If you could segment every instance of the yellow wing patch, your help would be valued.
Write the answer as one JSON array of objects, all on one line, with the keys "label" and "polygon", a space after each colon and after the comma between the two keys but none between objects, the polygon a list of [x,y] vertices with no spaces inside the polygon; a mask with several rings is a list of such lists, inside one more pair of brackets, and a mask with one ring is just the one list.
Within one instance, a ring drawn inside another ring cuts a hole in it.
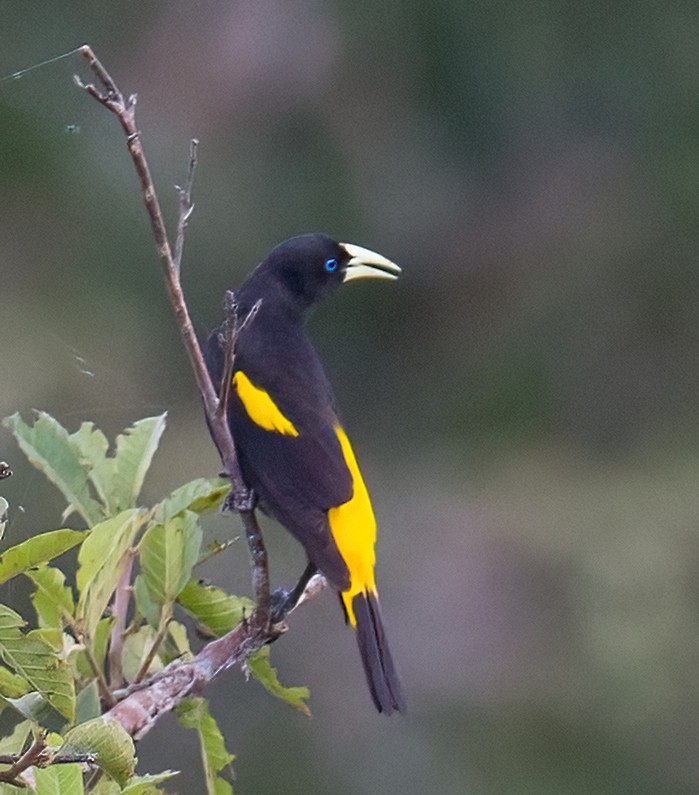
[{"label": "yellow wing patch", "polygon": [[356,594],[367,591],[376,594],[374,574],[375,556],[376,523],[368,493],[349,441],[343,429],[337,425],[335,431],[342,448],[345,461],[353,479],[353,495],[349,501],[328,511],[328,519],[332,535],[340,553],[350,572],[350,588],[342,593],[342,598],[350,623],[354,628],[356,621],[352,607],[352,599]]},{"label": "yellow wing patch", "polygon": [[290,420],[286,418],[266,391],[255,386],[243,371],[237,371],[234,376],[232,382],[250,419],[256,424],[266,430],[275,432],[285,435],[298,436],[298,431]]}]

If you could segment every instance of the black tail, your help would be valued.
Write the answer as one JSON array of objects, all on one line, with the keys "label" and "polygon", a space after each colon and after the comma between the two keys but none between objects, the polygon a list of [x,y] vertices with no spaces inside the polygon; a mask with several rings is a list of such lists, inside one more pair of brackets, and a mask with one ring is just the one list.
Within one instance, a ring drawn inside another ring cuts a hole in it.
[{"label": "black tail", "polygon": [[405,712],[405,703],[401,685],[389,648],[382,621],[379,603],[375,594],[361,592],[352,598],[352,607],[356,621],[357,640],[364,669],[373,701],[378,711],[389,715],[396,711]]}]

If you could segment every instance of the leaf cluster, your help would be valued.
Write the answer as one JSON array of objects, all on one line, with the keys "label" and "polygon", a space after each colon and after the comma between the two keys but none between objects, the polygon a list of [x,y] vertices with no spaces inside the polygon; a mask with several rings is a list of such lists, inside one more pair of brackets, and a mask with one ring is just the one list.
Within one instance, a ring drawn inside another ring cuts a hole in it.
[{"label": "leaf cluster", "polygon": [[[176,489],[156,505],[145,507],[138,503],[143,483],[165,427],[166,415],[141,419],[118,436],[112,450],[105,435],[89,421],[72,434],[47,413],[39,412],[31,425],[16,414],[3,420],[26,456],[63,494],[67,504],[62,521],[77,515],[83,529],[63,527],[34,535],[0,554],[0,585],[20,576],[32,582],[32,614],[24,617],[0,601],[0,711],[14,717],[8,735],[0,739],[0,758],[19,759],[31,749],[39,749],[33,764],[17,771],[22,763],[0,765],[0,781],[9,780],[39,793],[155,793],[174,772],[137,776],[134,742],[121,725],[105,715],[129,686],[143,682],[174,660],[191,659],[193,634],[220,637],[238,625],[253,606],[251,601],[197,580],[193,572],[203,555],[200,516],[219,507],[230,486],[220,478],[195,480]],[[225,748],[223,737],[203,698],[188,698],[176,708],[181,725],[198,731],[207,793],[232,793],[230,767],[233,757]],[[308,714],[306,688],[283,688],[270,664],[268,646],[248,659],[246,668],[270,692]],[[70,577],[57,559],[77,547],[77,572]],[[0,497],[0,522],[10,506]]]}]

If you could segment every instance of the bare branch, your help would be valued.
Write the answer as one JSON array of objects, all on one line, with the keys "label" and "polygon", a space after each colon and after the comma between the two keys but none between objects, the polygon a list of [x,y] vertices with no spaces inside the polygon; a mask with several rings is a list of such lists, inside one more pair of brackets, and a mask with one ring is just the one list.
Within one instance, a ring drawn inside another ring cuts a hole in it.
[{"label": "bare branch", "polygon": [[[179,268],[173,257],[160,206],[135,119],[136,95],[126,100],[114,81],[88,45],[80,48],[101,87],[76,81],[87,93],[116,115],[125,133],[127,145],[140,181],[143,196],[164,274],[168,294],[204,405],[210,430],[220,454],[226,475],[230,479],[232,496],[227,504],[240,512],[244,522],[253,560],[262,560],[258,549],[264,545],[259,527],[254,519],[246,518],[245,513],[253,513],[253,504],[242,477],[233,441],[224,411],[218,411],[219,400],[208,373],[186,304],[179,277]],[[256,589],[256,596],[265,597],[265,589]],[[190,183],[193,178],[194,167],[190,161]],[[269,604],[258,605],[268,614]]]}]

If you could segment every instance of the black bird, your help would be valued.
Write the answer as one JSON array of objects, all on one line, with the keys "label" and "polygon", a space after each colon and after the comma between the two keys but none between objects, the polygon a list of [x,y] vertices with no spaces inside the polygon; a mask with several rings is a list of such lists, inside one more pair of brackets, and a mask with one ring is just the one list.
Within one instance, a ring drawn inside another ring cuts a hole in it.
[{"label": "black bird", "polygon": [[[228,418],[245,481],[257,497],[260,508],[280,522],[304,546],[309,563],[298,586],[302,587],[318,569],[338,592],[348,623],[354,628],[371,695],[379,712],[404,711],[402,690],[385,635],[374,577],[376,525],[369,497],[349,441],[338,416],[333,393],[304,327],[311,307],[346,282],[360,278],[396,279],[401,269],[386,258],[359,246],[338,243],[323,234],[308,234],[289,239],[276,247],[248,278],[236,294],[239,318],[245,318],[258,301],[259,309],[238,335],[228,409]],[[205,357],[214,384],[220,387],[225,357],[220,328],[209,334]]]}]

